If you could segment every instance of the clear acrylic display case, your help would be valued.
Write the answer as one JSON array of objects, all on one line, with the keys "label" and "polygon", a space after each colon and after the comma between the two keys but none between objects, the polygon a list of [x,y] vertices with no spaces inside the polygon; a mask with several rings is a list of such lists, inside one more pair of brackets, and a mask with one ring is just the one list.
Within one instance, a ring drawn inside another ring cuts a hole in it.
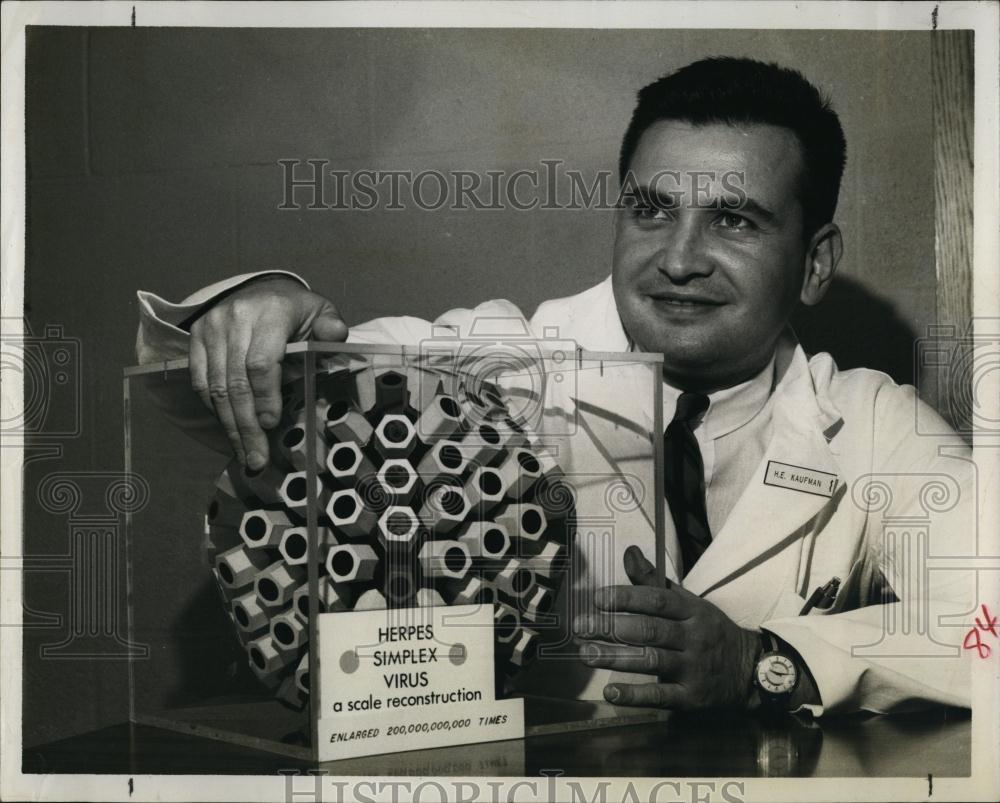
[{"label": "clear acrylic display case", "polygon": [[130,639],[150,649],[130,666],[131,720],[316,761],[320,678],[310,646],[317,643],[317,616],[346,610],[385,608],[388,619],[429,605],[492,604],[495,614],[498,696],[524,695],[526,735],[650,720],[658,715],[594,702],[557,702],[548,696],[579,692],[571,677],[581,668],[566,627],[596,586],[612,583],[625,546],[642,531],[664,569],[662,471],[662,367],[659,355],[586,352],[559,341],[493,338],[461,340],[445,335],[412,347],[308,343],[289,344],[283,370],[283,417],[269,434],[271,462],[256,475],[236,464],[221,429],[192,390],[186,359],[124,370],[126,471],[145,487],[147,503],[127,518]]}]

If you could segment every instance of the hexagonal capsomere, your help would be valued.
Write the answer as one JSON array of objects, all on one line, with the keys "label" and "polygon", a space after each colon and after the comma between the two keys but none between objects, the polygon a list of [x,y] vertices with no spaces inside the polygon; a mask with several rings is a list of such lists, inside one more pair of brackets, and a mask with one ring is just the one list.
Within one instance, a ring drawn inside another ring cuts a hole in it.
[{"label": "hexagonal capsomere", "polygon": [[376,428],[374,438],[375,448],[383,458],[403,458],[409,455],[415,447],[417,441],[415,427],[405,415],[397,414],[386,414]]},{"label": "hexagonal capsomere", "polygon": [[345,583],[364,582],[372,579],[379,562],[379,558],[373,548],[364,544],[346,544],[333,547],[328,551],[325,565],[331,580],[335,583]]},{"label": "hexagonal capsomere", "polygon": [[407,459],[402,458],[391,458],[384,461],[377,474],[378,479],[382,486],[387,497],[397,504],[408,504],[419,491],[420,483],[419,478]]},{"label": "hexagonal capsomere", "polygon": [[327,515],[336,531],[342,533],[349,538],[360,538],[367,537],[375,528],[377,521],[377,517],[375,513],[366,507],[362,498],[355,489],[346,489],[332,494],[327,505]]},{"label": "hexagonal capsomere", "polygon": [[421,520],[428,529],[437,534],[445,534],[455,529],[464,521],[470,510],[469,500],[462,488],[445,484],[434,486],[426,495],[426,499],[419,513]]},{"label": "hexagonal capsomere", "polygon": [[403,545],[408,546],[416,543],[419,533],[419,520],[411,508],[404,506],[391,506],[384,511],[378,522],[378,531],[380,539],[386,547],[393,545]]},{"label": "hexagonal capsomere", "polygon": [[284,533],[292,524],[287,515],[282,512],[264,509],[249,510],[243,516],[239,530],[241,537],[248,548],[254,549],[268,547],[275,547],[279,544]]},{"label": "hexagonal capsomere", "polygon": [[471,559],[467,547],[459,541],[448,540],[426,541],[419,551],[418,558],[425,578],[457,580],[465,577],[471,565]]}]

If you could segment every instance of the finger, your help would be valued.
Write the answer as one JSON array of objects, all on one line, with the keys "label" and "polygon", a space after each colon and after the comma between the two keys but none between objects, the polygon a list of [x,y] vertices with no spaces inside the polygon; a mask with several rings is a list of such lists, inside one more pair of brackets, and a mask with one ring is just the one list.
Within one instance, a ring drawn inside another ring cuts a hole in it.
[{"label": "finger", "polygon": [[608,644],[586,640],[580,647],[580,659],[589,666],[609,669],[617,671],[650,674],[661,676],[675,676],[679,671],[683,653],[661,649],[657,647]]},{"label": "finger", "polygon": [[265,429],[270,429],[277,425],[280,419],[283,404],[281,392],[282,362],[290,333],[279,327],[269,326],[263,321],[257,325],[251,338],[245,358],[246,375],[253,393],[255,411],[259,425]]},{"label": "finger", "polygon": [[668,589],[645,586],[628,586],[618,585],[599,588],[594,596],[595,605],[601,609],[614,612],[629,612],[677,620],[690,618],[690,603],[687,597],[677,592],[677,585]]},{"label": "finger", "polygon": [[676,650],[685,648],[684,626],[677,622],[652,616],[627,614],[584,614],[574,618],[574,632],[578,637],[641,646],[655,646]]},{"label": "finger", "polygon": [[605,686],[604,693],[605,699],[614,704],[675,709],[683,709],[688,707],[683,686],[674,683],[631,683],[616,683]]},{"label": "finger", "polygon": [[254,390],[247,375],[247,355],[252,334],[249,326],[238,324],[230,331],[228,341],[226,375],[228,391],[228,399],[246,458],[246,465],[253,470],[259,470],[266,464],[268,456],[268,446],[266,436],[257,419]]},{"label": "finger", "polygon": [[632,545],[624,552],[624,567],[629,580],[635,585],[646,586],[660,588],[665,587],[669,588],[671,584],[669,580],[658,573],[655,566],[647,560],[638,546]]},{"label": "finger", "polygon": [[229,392],[227,376],[227,345],[223,337],[215,336],[206,331],[206,339],[203,341],[206,353],[206,378],[209,396],[213,408],[240,463],[246,466],[246,460],[241,437],[235,421],[229,398]]},{"label": "finger", "polygon": [[342,342],[346,340],[348,335],[348,328],[334,305],[328,301],[324,299],[323,303],[318,307],[315,313],[306,320],[303,330],[299,332],[299,339],[308,338],[313,340],[333,342]]},{"label": "finger", "polygon": [[189,371],[192,388],[210,411],[215,412],[215,408],[211,398],[207,376],[207,356],[204,343],[200,335],[201,330],[197,321],[191,330],[191,337],[189,345]]}]

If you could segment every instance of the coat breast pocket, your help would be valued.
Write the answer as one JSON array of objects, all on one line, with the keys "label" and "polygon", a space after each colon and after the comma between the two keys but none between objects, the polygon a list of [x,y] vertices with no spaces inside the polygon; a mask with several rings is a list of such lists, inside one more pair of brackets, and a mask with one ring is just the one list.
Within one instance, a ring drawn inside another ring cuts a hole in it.
[{"label": "coat breast pocket", "polygon": [[867,606],[890,603],[898,600],[882,571],[869,560],[862,558],[855,562],[841,583],[832,605],[825,609],[814,609],[813,613],[821,615],[830,615],[859,609]]}]

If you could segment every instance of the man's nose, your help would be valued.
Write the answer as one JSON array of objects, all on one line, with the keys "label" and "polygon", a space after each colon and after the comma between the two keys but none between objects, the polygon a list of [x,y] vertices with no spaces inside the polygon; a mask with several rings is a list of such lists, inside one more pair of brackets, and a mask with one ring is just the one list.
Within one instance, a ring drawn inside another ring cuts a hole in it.
[{"label": "man's nose", "polygon": [[692,277],[709,275],[713,270],[712,260],[706,252],[703,234],[694,220],[681,221],[663,232],[663,240],[657,255],[657,268],[674,282],[683,283]]}]

